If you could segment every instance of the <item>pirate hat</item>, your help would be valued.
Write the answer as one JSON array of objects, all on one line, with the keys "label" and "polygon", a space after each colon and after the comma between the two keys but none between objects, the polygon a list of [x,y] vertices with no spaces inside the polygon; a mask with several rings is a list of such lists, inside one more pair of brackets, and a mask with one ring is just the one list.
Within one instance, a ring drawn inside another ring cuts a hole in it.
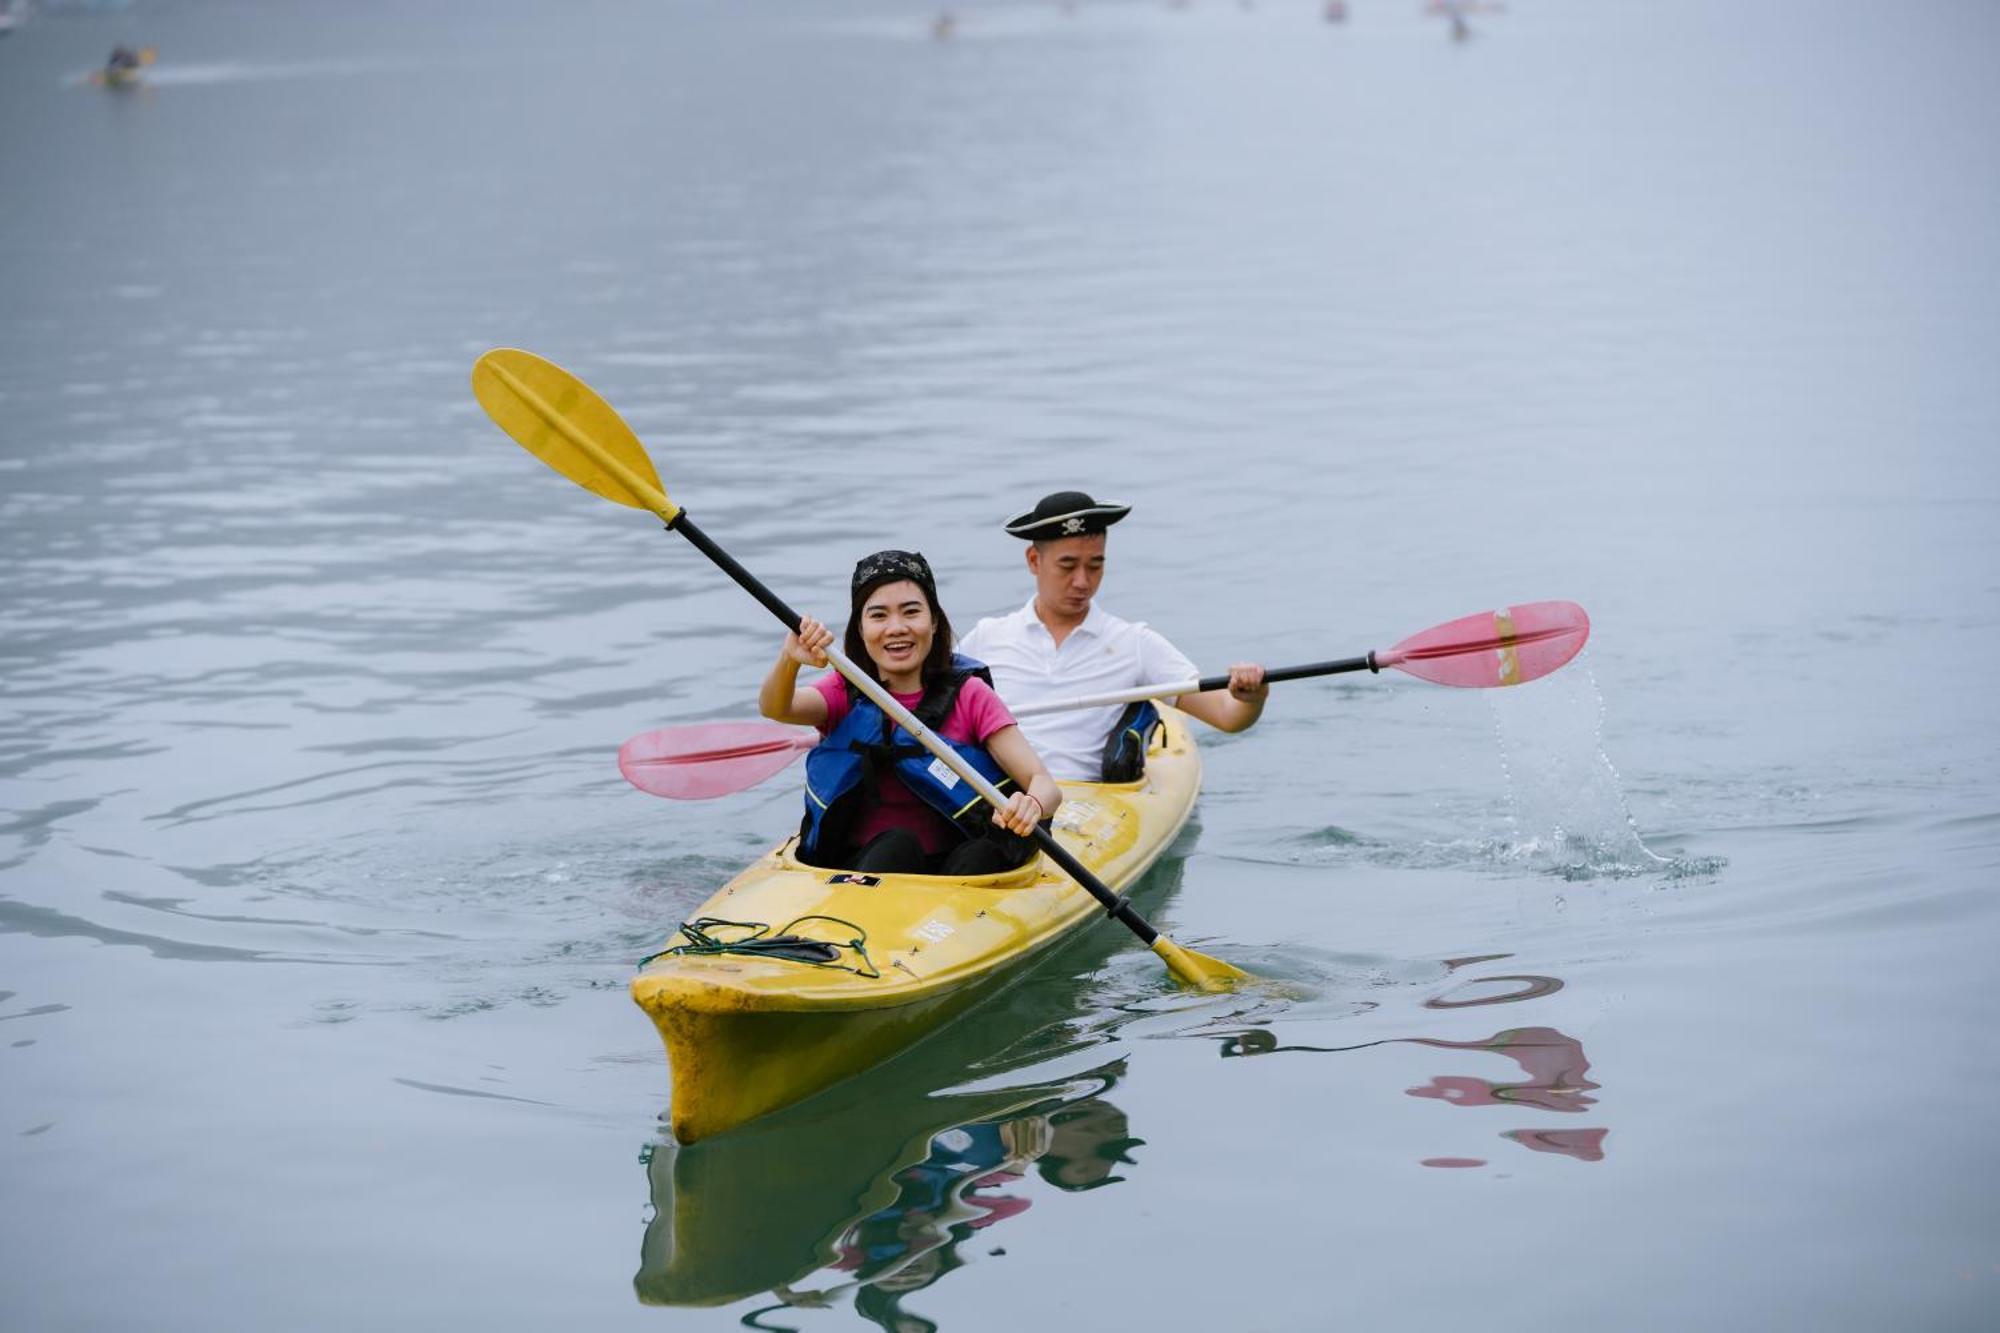
[{"label": "pirate hat", "polygon": [[1098,502],[1081,491],[1063,491],[1044,496],[1033,509],[1005,523],[1005,532],[1030,542],[1102,533],[1129,513],[1130,506]]}]

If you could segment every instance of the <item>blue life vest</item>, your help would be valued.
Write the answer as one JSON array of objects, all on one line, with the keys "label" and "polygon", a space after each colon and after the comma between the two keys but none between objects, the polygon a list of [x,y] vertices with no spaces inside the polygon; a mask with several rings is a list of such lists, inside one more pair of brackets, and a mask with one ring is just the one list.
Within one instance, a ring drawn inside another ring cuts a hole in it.
[{"label": "blue life vest", "polygon": [[[983,798],[866,697],[844,682],[851,699],[850,711],[805,757],[805,812],[796,854],[809,864],[825,864],[824,857],[852,850],[847,832],[860,810],[874,801],[879,782],[886,775],[898,781],[968,838],[981,834],[990,822]],[[913,713],[933,731],[950,714],[964,681],[975,676],[991,685],[990,671],[980,662],[954,653],[951,676],[944,685],[928,690]],[[1005,794],[1016,786],[981,744],[940,738],[975,771]]]},{"label": "blue life vest", "polygon": [[1138,701],[1126,707],[1109,734],[1101,756],[1101,781],[1123,783],[1136,781],[1143,775],[1146,755],[1153,734],[1165,724],[1152,701]]}]

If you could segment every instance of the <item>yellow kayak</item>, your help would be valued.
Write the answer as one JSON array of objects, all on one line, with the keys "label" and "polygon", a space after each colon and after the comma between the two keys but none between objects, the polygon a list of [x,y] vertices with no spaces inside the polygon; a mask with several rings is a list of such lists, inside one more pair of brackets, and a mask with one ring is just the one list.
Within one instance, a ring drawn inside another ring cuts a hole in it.
[{"label": "yellow kayak", "polygon": [[[665,1044],[672,1078],[670,1126],[680,1144],[693,1143],[802,1100],[891,1056],[1017,975],[1023,966],[1105,914],[1096,901],[1042,857],[1015,871],[984,877],[860,876],[800,863],[789,840],[759,859],[703,904],[672,948],[644,963],[631,985],[634,1000],[651,1015]],[[1181,714],[1162,708],[1165,726],[1152,745],[1143,779],[1131,784],[1064,783],[1065,799],[1055,819],[1055,836],[1114,892],[1127,892],[1167,848],[1190,816],[1200,785],[1200,759]],[[808,942],[764,952],[780,934]]]}]

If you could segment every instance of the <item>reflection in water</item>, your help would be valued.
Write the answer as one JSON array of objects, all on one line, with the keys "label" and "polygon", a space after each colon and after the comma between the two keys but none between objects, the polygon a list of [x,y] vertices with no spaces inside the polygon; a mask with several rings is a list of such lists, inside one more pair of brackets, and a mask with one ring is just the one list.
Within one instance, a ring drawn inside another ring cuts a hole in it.
[{"label": "reflection in water", "polygon": [[[1435,1038],[1389,1038],[1341,1047],[1282,1044],[1268,1029],[1252,1028],[1221,1034],[1221,1055],[1228,1058],[1296,1051],[1335,1053],[1401,1044],[1502,1055],[1515,1061],[1527,1078],[1505,1084],[1458,1074],[1435,1074],[1427,1085],[1406,1089],[1408,1095],[1463,1107],[1501,1106],[1526,1107],[1561,1113],[1579,1113],[1597,1101],[1588,1094],[1601,1086],[1588,1078],[1590,1063],[1579,1040],[1553,1028],[1536,1026],[1505,1029],[1479,1041],[1451,1041]],[[1424,1003],[1427,1008],[1459,1008],[1540,998],[1563,988],[1559,978],[1528,975],[1497,975],[1467,980],[1456,993],[1466,998],[1434,997]],[[1603,1160],[1606,1128],[1505,1130],[1501,1136],[1536,1152],[1554,1153],[1592,1162]],[[1427,1167],[1465,1167],[1485,1165],[1479,1158],[1435,1157],[1422,1160]],[[1495,961],[1506,954],[1448,961],[1449,971],[1470,963]],[[1475,989],[1494,984],[1511,988],[1490,996]]]},{"label": "reflection in water", "polygon": [[[1461,1075],[1434,1075],[1428,1085],[1406,1089],[1409,1096],[1436,1099],[1457,1106],[1526,1106],[1548,1111],[1576,1113],[1597,1102],[1587,1094],[1601,1086],[1588,1079],[1589,1062],[1579,1041],[1550,1027],[1507,1029],[1481,1041],[1457,1042],[1431,1038],[1390,1038],[1343,1047],[1279,1044],[1274,1033],[1259,1028],[1224,1035],[1220,1053],[1226,1058],[1294,1051],[1336,1053],[1404,1043],[1441,1049],[1490,1052],[1512,1058],[1528,1076],[1526,1081],[1503,1084]],[[1602,1160],[1605,1128],[1561,1130],[1520,1129],[1500,1135],[1535,1151],[1561,1153],[1586,1161]],[[1439,1157],[1423,1160],[1429,1166],[1468,1166],[1485,1164],[1477,1159]]]},{"label": "reflection in water", "polygon": [[[1425,1001],[1425,1008],[1452,1009],[1522,1001],[1542,997],[1560,990],[1564,984],[1559,979],[1532,975],[1500,975],[1473,979],[1452,996],[1437,996]],[[1481,993],[1478,987],[1516,982],[1516,988],[1493,994]]]},{"label": "reflection in water", "polygon": [[1566,1130],[1512,1130],[1501,1135],[1537,1152],[1550,1152],[1571,1156],[1584,1161],[1600,1161],[1603,1157],[1602,1141],[1609,1130],[1602,1128]]},{"label": "reflection in water", "polygon": [[[782,1308],[826,1308],[850,1293],[856,1311],[887,1330],[931,1330],[935,1324],[902,1308],[902,1300],[964,1264],[959,1247],[976,1234],[1032,1207],[1029,1173],[1065,1192],[1085,1192],[1124,1179],[1114,1171],[1142,1141],[1130,1135],[1125,1114],[1103,1096],[1125,1071],[1122,1059],[1094,1072],[1081,1087],[1042,1087],[983,1094],[856,1101],[857,1116],[821,1113],[766,1133],[719,1137],[690,1146],[656,1145],[648,1162],[655,1216],[648,1228],[635,1285],[642,1302],[681,1305],[719,1305],[767,1288],[777,1301],[744,1317],[748,1327],[772,1327],[763,1317]],[[966,1115],[984,1103],[986,1114]]]},{"label": "reflection in water", "polygon": [[850,1276],[834,1287],[803,1291],[781,1286],[772,1292],[785,1305],[825,1305],[833,1292],[852,1286],[855,1310],[887,1330],[935,1329],[934,1323],[900,1309],[903,1296],[927,1287],[962,1264],[957,1247],[978,1231],[1029,1209],[1032,1201],[1019,1190],[1030,1165],[1046,1183],[1073,1193],[1116,1182],[1115,1165],[1132,1163],[1128,1152],[1143,1141],[1129,1137],[1124,1113],[1100,1096],[1089,1096],[1049,1112],[955,1126],[933,1136],[928,1157],[894,1175],[898,1194],[894,1202],[850,1226],[834,1247],[839,1257],[826,1271]]},{"label": "reflection in water", "polygon": [[1414,1043],[1443,1049],[1482,1050],[1513,1058],[1530,1078],[1526,1083],[1500,1084],[1463,1076],[1435,1075],[1429,1085],[1407,1090],[1410,1096],[1435,1098],[1462,1106],[1522,1104],[1560,1112],[1579,1112],[1596,1101],[1585,1094],[1600,1087],[1586,1077],[1590,1065],[1579,1042],[1553,1029],[1538,1027],[1505,1030],[1480,1042],[1451,1042],[1435,1039],[1412,1039]]}]

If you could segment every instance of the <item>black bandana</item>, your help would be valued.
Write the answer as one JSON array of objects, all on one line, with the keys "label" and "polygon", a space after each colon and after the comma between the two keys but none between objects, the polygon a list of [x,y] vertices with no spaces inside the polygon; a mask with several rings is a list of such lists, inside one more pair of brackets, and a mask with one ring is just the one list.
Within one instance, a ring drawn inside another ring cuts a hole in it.
[{"label": "black bandana", "polygon": [[876,552],[861,559],[855,566],[851,583],[851,595],[858,601],[868,588],[883,583],[906,579],[917,583],[935,605],[936,587],[931,568],[922,553],[890,549]]}]

